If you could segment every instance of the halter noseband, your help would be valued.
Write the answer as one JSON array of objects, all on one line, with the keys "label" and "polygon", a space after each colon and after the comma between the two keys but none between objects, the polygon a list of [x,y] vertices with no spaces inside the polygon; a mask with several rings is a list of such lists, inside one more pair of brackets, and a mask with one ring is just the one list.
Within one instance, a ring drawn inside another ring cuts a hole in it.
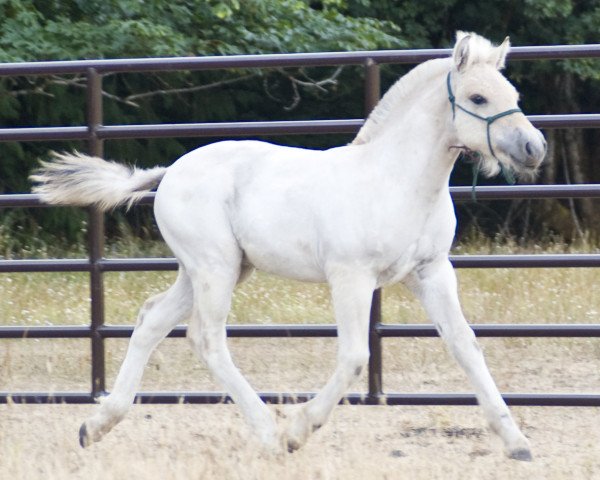
[{"label": "halter noseband", "polygon": [[522,113],[522,110],[518,108],[507,110],[492,116],[484,117],[473,112],[456,103],[456,98],[451,87],[451,73],[449,72],[447,76],[447,81],[448,97],[452,106],[453,120],[455,119],[456,112],[456,108],[476,118],[486,122],[487,126],[487,139],[490,152],[493,157],[502,165],[496,156],[492,146],[490,131],[490,127],[492,123],[501,118],[516,113]]}]

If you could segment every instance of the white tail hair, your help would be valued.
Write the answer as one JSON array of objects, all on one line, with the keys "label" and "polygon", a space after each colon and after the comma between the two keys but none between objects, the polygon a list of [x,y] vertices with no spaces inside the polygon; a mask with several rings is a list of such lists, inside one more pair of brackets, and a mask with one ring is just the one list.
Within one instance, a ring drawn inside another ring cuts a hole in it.
[{"label": "white tail hair", "polygon": [[128,208],[161,182],[167,170],[164,166],[145,170],[85,155],[76,152],[72,154],[64,153],[52,153],[52,161],[40,161],[41,167],[29,177],[31,181],[38,184],[33,187],[32,192],[40,195],[43,202],[51,204],[79,206],[95,206],[104,211],[112,209],[120,205],[127,204]]}]

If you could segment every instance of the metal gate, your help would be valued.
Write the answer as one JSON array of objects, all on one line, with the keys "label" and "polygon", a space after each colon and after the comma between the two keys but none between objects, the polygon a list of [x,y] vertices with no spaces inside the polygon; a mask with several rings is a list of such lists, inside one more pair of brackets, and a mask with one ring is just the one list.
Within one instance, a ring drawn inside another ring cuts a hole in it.
[{"label": "metal gate", "polygon": [[[255,56],[193,57],[160,59],[130,59],[0,64],[0,76],[33,76],[57,74],[85,74],[87,79],[87,125],[71,127],[23,128],[0,129],[0,141],[85,140],[88,144],[88,153],[99,156],[103,155],[103,141],[133,138],[230,136],[234,137],[262,135],[356,133],[363,123],[363,119],[134,125],[103,125],[102,76],[109,73],[155,72],[241,68],[274,68],[307,66],[362,65],[365,71],[364,93],[365,113],[369,112],[380,98],[380,64],[410,64],[450,55],[451,50],[401,50],[388,51],[261,55]],[[21,260],[0,260],[0,272],[88,272],[90,280],[91,315],[89,326],[0,326],[0,339],[17,338],[89,338],[91,345],[91,389],[87,392],[0,392],[0,403],[91,403],[106,391],[105,376],[104,339],[130,337],[134,327],[104,325],[104,272],[175,270],[178,264],[171,258],[139,259],[112,259],[104,257],[104,215],[94,209],[89,209],[88,257],[83,259]],[[417,324],[383,324],[381,320],[381,291],[376,291],[373,298],[369,342],[371,350],[368,372],[368,394],[347,394],[346,401],[357,404],[464,405],[477,404],[473,394],[412,394],[384,393],[382,370],[382,339],[386,337],[437,337],[434,326]],[[543,254],[539,255],[471,255],[450,257],[456,268],[519,268],[600,267],[600,254]],[[600,337],[600,324],[562,324],[520,325],[471,325],[478,337]],[[477,187],[477,200],[528,198],[567,198],[600,197],[600,185],[525,186]],[[236,325],[227,327],[229,337],[335,337],[335,325]],[[600,58],[600,45],[570,46],[515,47],[511,49],[510,60]],[[512,405],[600,406],[600,395],[584,394],[506,394],[505,400]],[[147,392],[138,394],[137,400],[142,403],[216,403],[228,398],[224,394],[212,392]],[[537,128],[600,128],[600,114],[579,115],[541,115],[528,117]],[[47,207],[33,194],[0,195],[0,208]],[[272,403],[303,401],[311,397],[311,393],[263,393],[260,397]],[[451,192],[454,201],[470,200],[472,187],[452,187]],[[182,325],[171,332],[170,337],[184,337],[186,329]],[[147,194],[141,204],[153,202],[153,194]]]}]

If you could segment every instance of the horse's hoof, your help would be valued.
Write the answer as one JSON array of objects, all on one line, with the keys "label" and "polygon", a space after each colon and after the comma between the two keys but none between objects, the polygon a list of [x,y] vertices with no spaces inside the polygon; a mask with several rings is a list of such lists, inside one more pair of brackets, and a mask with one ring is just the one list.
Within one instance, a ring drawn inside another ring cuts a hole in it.
[{"label": "horse's hoof", "polygon": [[529,449],[524,448],[520,448],[510,452],[509,457],[509,458],[514,460],[531,462],[532,460],[532,455]]},{"label": "horse's hoof", "polygon": [[288,440],[287,443],[287,449],[288,453],[292,453],[299,449],[300,449],[301,446],[299,442],[294,440]]},{"label": "horse's hoof", "polygon": [[85,448],[90,445],[89,436],[88,438],[87,429],[85,423],[83,423],[80,428],[79,433],[79,443],[82,448]]}]

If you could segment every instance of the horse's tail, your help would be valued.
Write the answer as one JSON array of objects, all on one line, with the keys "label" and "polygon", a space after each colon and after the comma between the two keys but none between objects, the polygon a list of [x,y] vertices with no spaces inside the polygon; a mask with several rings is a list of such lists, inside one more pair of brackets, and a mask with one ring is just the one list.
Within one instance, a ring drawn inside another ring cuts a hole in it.
[{"label": "horse's tail", "polygon": [[53,204],[79,206],[95,206],[104,211],[112,209],[126,203],[128,208],[145,194],[160,183],[167,170],[164,166],[145,170],[76,153],[71,154],[52,153],[52,161],[41,162],[41,167],[30,176],[30,180],[37,183],[31,191],[40,195],[43,202]]}]

